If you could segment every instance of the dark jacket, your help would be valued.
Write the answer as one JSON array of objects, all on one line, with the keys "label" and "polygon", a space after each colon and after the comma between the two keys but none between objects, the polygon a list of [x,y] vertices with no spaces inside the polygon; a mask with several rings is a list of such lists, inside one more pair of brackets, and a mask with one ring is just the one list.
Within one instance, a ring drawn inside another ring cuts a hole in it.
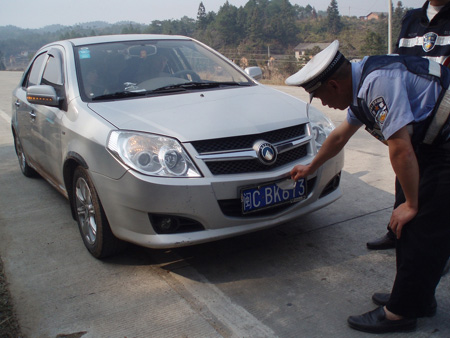
[{"label": "dark jacket", "polygon": [[[401,29],[396,46],[395,53],[401,54],[423,56],[428,57],[447,66],[450,64],[450,2],[445,5],[430,22],[427,16],[428,1],[427,0],[422,8],[414,9],[407,12],[403,19]],[[419,38],[412,46],[414,38]],[[435,58],[442,57],[439,59]]]}]

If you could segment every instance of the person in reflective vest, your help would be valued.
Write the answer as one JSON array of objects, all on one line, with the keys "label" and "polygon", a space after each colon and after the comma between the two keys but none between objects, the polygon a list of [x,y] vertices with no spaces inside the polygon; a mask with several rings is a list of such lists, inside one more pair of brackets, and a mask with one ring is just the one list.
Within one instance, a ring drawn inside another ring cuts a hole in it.
[{"label": "person in reflective vest", "polygon": [[[408,11],[403,19],[401,28],[396,45],[395,53],[403,55],[412,55],[421,56],[440,63],[450,68],[450,0],[430,0],[425,2],[422,8],[413,9]],[[367,248],[373,250],[381,250],[395,248],[395,236],[389,229],[384,236],[374,239],[366,243]],[[448,262],[444,272],[448,270],[450,266]],[[401,189],[397,181],[396,188]]]},{"label": "person in reflective vest", "polygon": [[413,9],[407,12],[402,20],[402,24],[396,46],[395,53],[403,55],[415,55],[425,57],[449,67],[450,65],[450,0],[430,0],[425,2],[422,8]]},{"label": "person in reflective vest", "polygon": [[435,291],[446,263],[450,255],[450,176],[450,93],[448,89],[450,81],[450,70],[439,63],[416,56],[378,56],[366,57],[359,63],[350,63],[339,51],[339,42],[335,41],[310,60],[307,65],[286,80],[286,84],[303,87],[313,97],[320,99],[323,105],[347,111],[347,118],[330,134],[311,163],[307,165],[297,165],[291,171],[291,178],[295,180],[312,175],[328,160],[340,152],[348,141],[361,126],[388,146],[390,161],[401,188],[396,196],[395,207],[391,215],[389,226],[397,238],[396,252],[397,268],[395,280],[390,294],[374,294],[372,298],[379,308],[364,314],[347,318],[351,328],[367,332],[376,333],[412,330],[416,328],[417,317],[432,316],[436,311]]}]

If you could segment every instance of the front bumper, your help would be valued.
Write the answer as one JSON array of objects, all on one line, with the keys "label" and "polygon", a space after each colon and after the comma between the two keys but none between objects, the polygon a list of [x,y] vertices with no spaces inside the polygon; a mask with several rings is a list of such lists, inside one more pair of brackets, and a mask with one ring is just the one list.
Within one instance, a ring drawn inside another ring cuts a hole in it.
[{"label": "front bumper", "polygon": [[[309,181],[314,183],[305,200],[259,214],[242,215],[225,213],[221,202],[240,199],[240,189],[245,186],[262,184],[279,180],[288,177],[291,166],[272,172],[238,175],[226,175],[207,178],[161,178],[145,176],[128,170],[118,181],[99,174],[91,173],[101,201],[112,230],[116,237],[148,248],[168,248],[203,243],[267,228],[284,223],[303,215],[324,207],[342,196],[341,188],[336,183],[336,179],[343,167],[343,153],[328,161]],[[199,223],[205,230],[168,234],[158,234],[151,222],[151,216],[160,214],[189,219]],[[334,181],[334,187],[330,189],[330,183]]]}]

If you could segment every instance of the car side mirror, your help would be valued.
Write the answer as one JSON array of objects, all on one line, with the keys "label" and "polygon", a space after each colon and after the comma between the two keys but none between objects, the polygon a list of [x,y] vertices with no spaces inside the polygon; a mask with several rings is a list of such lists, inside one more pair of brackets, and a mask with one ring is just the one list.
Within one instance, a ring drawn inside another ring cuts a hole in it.
[{"label": "car side mirror", "polygon": [[27,100],[31,103],[34,104],[44,105],[54,107],[60,107],[61,99],[57,96],[56,91],[52,86],[46,85],[37,85],[28,87],[26,92],[27,96]]},{"label": "car side mirror", "polygon": [[262,77],[262,71],[260,67],[256,67],[257,66],[253,67],[249,67],[245,68],[245,71],[247,74],[248,75],[256,80],[260,80]]}]

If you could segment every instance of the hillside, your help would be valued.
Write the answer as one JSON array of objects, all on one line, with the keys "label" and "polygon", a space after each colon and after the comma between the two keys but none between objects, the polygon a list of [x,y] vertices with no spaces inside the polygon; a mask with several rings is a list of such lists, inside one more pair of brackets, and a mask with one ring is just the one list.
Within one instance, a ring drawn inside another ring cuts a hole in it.
[{"label": "hillside", "polygon": [[[336,39],[340,40],[342,52],[349,58],[360,58],[365,55],[382,54],[388,52],[387,43],[388,21],[386,15],[374,20],[365,20],[355,17],[341,16],[334,5],[336,1],[332,0],[327,12],[318,12],[310,5],[303,7],[296,5],[292,6],[287,0],[249,0],[245,6],[238,8],[227,3],[217,12],[203,12],[200,5],[197,20],[186,17],[176,20],[153,21],[149,24],[141,24],[133,22],[120,22],[113,24],[99,21],[83,23],[73,26],[52,25],[37,29],[24,29],[13,26],[0,26],[0,69],[15,70],[23,70],[38,48],[47,43],[58,40],[70,38],[97,35],[141,33],[183,35],[195,38],[214,48],[243,67],[257,65],[265,69],[265,75],[287,74],[297,71],[312,54],[316,53],[321,49],[303,50],[294,50],[300,43],[328,43]],[[402,16],[406,10],[399,1],[393,17],[393,37],[397,36]]]}]

